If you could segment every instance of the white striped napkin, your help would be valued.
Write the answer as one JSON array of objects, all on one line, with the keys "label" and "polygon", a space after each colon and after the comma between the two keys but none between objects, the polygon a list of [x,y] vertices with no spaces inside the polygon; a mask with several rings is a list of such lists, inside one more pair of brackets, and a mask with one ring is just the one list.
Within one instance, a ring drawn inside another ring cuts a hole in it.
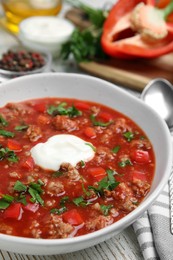
[{"label": "white striped napkin", "polygon": [[[173,236],[170,231],[170,209],[169,192],[169,188],[168,183],[162,192],[157,199],[144,215],[137,220],[133,225],[134,230],[136,234],[139,244],[145,260],[173,260]],[[171,176],[169,181],[173,182],[173,168],[172,171]]]}]

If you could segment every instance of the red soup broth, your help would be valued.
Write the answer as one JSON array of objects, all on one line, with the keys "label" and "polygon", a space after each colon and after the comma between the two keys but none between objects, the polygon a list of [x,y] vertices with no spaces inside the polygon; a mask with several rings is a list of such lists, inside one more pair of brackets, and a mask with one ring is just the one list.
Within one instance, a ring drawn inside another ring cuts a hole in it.
[{"label": "red soup broth", "polygon": [[[110,225],[127,215],[137,207],[149,192],[155,171],[155,161],[154,152],[150,141],[142,129],[131,119],[117,111],[98,103],[64,98],[45,98],[25,101],[18,103],[9,103],[0,109],[0,233],[23,237],[52,239],[77,236],[90,233]],[[77,136],[91,146],[95,153],[94,158],[87,162],[82,161],[73,166],[65,160],[57,171],[42,168],[36,164],[30,153],[31,148],[37,144],[46,142],[51,136],[65,134]]]}]

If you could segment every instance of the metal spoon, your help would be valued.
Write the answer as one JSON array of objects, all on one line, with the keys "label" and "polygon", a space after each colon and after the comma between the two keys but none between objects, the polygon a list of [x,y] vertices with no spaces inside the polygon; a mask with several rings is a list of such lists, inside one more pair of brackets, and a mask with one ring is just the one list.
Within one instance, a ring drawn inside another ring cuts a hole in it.
[{"label": "metal spoon", "polygon": [[[172,129],[173,131],[173,88],[172,84],[168,81],[164,79],[160,78],[158,78],[149,82],[142,92],[141,97],[142,100],[156,111],[166,122],[171,132]],[[173,235],[173,173],[172,171],[169,181],[170,206],[171,228],[171,232]]]}]

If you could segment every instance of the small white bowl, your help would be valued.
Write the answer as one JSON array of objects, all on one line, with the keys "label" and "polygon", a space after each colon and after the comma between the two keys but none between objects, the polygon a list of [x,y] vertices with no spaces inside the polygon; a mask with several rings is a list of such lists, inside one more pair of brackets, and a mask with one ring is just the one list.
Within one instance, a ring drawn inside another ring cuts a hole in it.
[{"label": "small white bowl", "polygon": [[74,98],[93,101],[107,105],[119,111],[134,120],[144,131],[150,140],[154,149],[156,161],[156,169],[154,178],[150,192],[142,203],[132,212],[117,222],[98,231],[85,235],[72,238],[60,239],[37,239],[18,237],[0,234],[0,247],[1,249],[18,253],[41,255],[47,255],[60,254],[80,250],[92,246],[110,238],[117,234],[135,221],[138,217],[142,215],[158,196],[164,187],[170,175],[172,160],[172,148],[170,134],[165,122],[159,117],[157,113],[140,100],[134,97],[123,90],[112,84],[94,77],[73,74],[59,73],[44,73],[41,74],[25,76],[11,80],[1,85],[0,90],[0,106],[4,106],[8,102],[15,102],[32,98],[51,97],[61,97]]},{"label": "small white bowl", "polygon": [[19,28],[19,34],[18,36],[23,45],[31,49],[42,51],[48,51],[54,56],[59,54],[62,44],[69,40],[70,37],[74,29],[74,25],[69,21],[66,19],[50,16],[34,16],[36,17],[32,17],[25,19],[20,23]]}]

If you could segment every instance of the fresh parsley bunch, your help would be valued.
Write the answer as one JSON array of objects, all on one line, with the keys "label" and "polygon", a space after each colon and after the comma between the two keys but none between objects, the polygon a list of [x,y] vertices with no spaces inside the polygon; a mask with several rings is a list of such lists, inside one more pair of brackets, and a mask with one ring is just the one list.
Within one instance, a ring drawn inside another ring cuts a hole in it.
[{"label": "fresh parsley bunch", "polygon": [[79,63],[79,62],[91,60],[99,58],[106,58],[106,54],[103,51],[101,46],[100,41],[101,38],[103,25],[108,13],[107,11],[99,9],[94,9],[84,4],[77,0],[73,2],[69,0],[67,2],[71,4],[73,6],[78,8],[82,10],[87,17],[91,24],[91,26],[86,29],[83,30],[75,29],[69,41],[62,45],[61,53],[61,57],[64,59],[69,59],[67,58],[72,54],[75,60]]}]

